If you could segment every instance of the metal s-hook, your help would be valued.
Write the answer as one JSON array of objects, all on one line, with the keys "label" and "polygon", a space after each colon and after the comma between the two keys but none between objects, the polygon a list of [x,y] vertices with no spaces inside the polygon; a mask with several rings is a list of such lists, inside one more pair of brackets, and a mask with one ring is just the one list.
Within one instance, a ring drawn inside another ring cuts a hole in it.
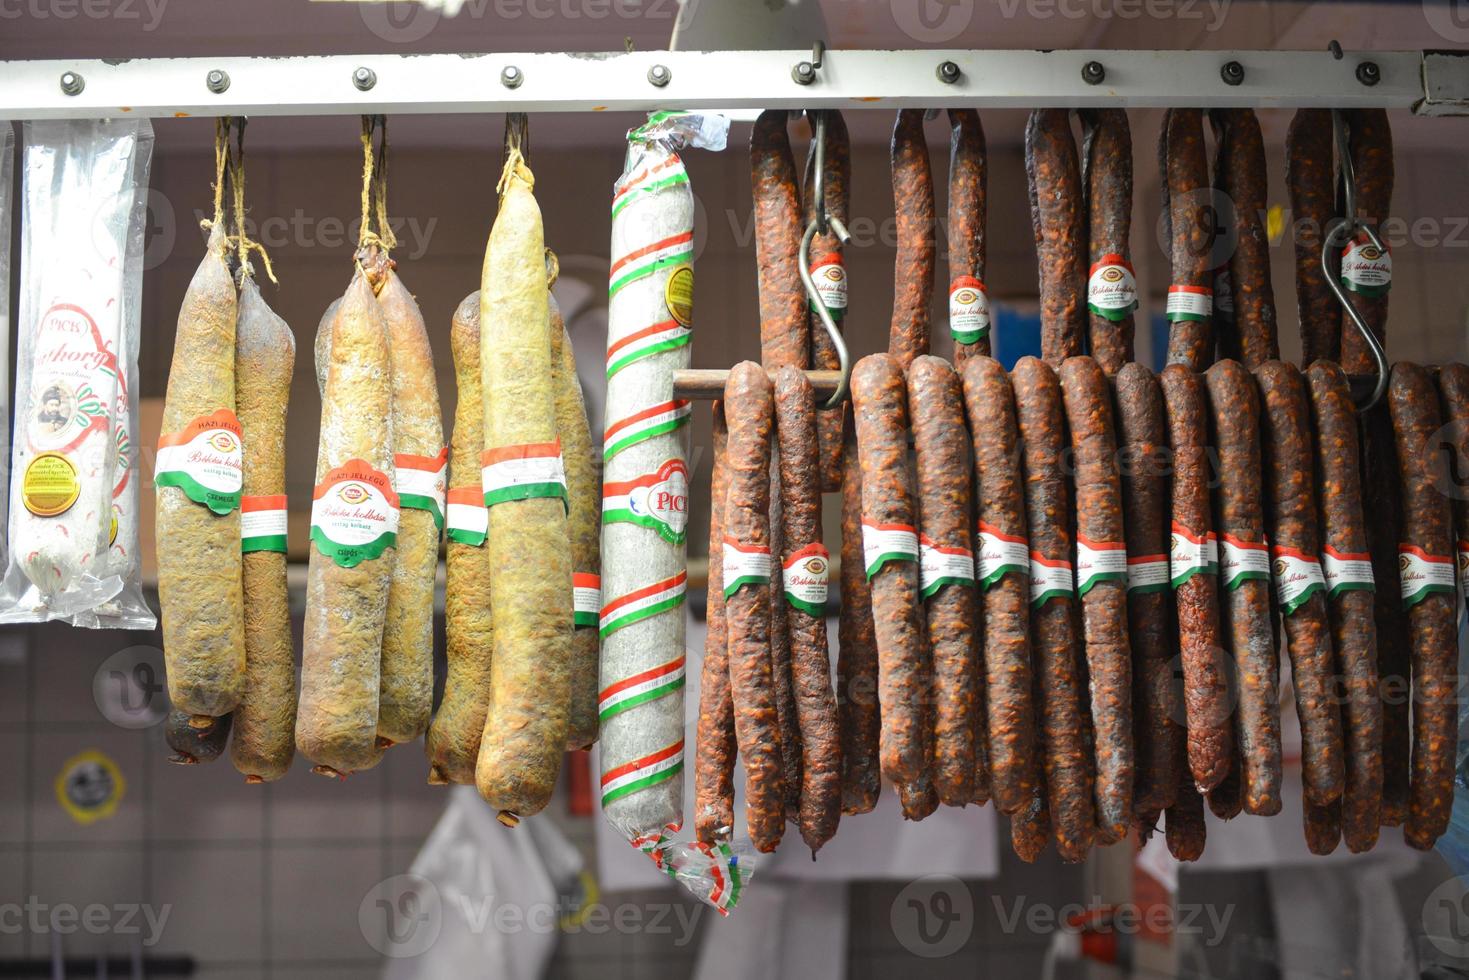
[{"label": "metal s-hook", "polygon": [[831,232],[843,246],[850,241],[851,235],[841,220],[826,211],[824,181],[825,145],[827,110],[818,110],[811,114],[813,131],[815,184],[813,195],[813,217],[806,230],[799,249],[798,266],[802,282],[811,304],[821,321],[839,358],[840,380],[834,393],[822,407],[828,409],[837,408],[847,396],[851,370],[849,353],[843,338],[814,282],[810,264],[810,245],[816,234]]},{"label": "metal s-hook", "polygon": [[1376,365],[1376,378],[1372,391],[1365,401],[1357,405],[1358,411],[1367,411],[1379,402],[1388,384],[1389,367],[1384,348],[1350,300],[1332,269],[1331,258],[1334,251],[1350,242],[1358,230],[1365,234],[1372,246],[1385,255],[1387,250],[1373,228],[1357,219],[1355,177],[1351,160],[1347,126],[1340,110],[1332,109],[1334,143],[1340,163],[1345,215],[1332,225],[1323,237],[1321,265],[1327,284],[1368,346]]}]

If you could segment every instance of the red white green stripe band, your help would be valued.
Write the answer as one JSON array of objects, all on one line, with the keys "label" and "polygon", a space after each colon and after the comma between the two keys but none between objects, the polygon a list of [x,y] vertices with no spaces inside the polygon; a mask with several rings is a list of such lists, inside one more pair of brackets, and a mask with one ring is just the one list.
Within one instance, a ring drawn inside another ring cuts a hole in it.
[{"label": "red white green stripe band", "polygon": [[674,660],[633,675],[610,685],[600,692],[598,704],[599,717],[604,724],[609,718],[640,705],[666,696],[684,687],[685,683],[685,657],[681,656]]},{"label": "red white green stripe band", "polygon": [[483,494],[486,508],[507,502],[537,498],[560,498],[564,504],[567,497],[566,478],[559,440],[553,442],[507,446],[484,450],[481,456]]},{"label": "red white green stripe band", "polygon": [[949,323],[951,335],[955,342],[969,344],[976,343],[986,337],[990,331],[991,321],[986,289],[981,280],[973,276],[956,276],[951,282],[949,293]]},{"label": "red white green stripe band", "polygon": [[1414,606],[1432,594],[1439,593],[1453,594],[1456,590],[1455,563],[1453,557],[1433,555],[1414,545],[1403,543],[1399,547],[1399,568],[1402,603],[1405,609]]},{"label": "red white green stripe band", "polygon": [[628,481],[608,482],[603,485],[602,523],[630,523],[650,529],[672,544],[681,545],[685,540],[688,517],[689,492],[687,467],[682,459],[668,459],[655,471]]},{"label": "red white green stripe band", "polygon": [[830,564],[828,551],[821,542],[814,542],[793,552],[782,566],[782,586],[786,601],[794,608],[811,616],[824,617],[827,602]]},{"label": "red white green stripe band", "polygon": [[1105,255],[1090,267],[1088,282],[1088,309],[1092,313],[1112,321],[1120,321],[1127,318],[1138,306],[1137,293],[1134,270],[1130,262],[1120,255],[1114,253]]},{"label": "red white green stripe band", "polygon": [[[833,252],[816,259],[811,266],[811,277],[817,293],[832,319],[836,321],[842,321],[848,306],[848,282],[841,252]],[[815,301],[808,299],[808,305],[812,312],[816,312]]]},{"label": "red white green stripe band", "polygon": [[673,155],[662,161],[635,174],[614,193],[610,214],[615,218],[621,210],[637,199],[665,188],[679,184],[687,184],[689,179],[680,157]]},{"label": "red white green stripe band", "polygon": [[864,517],[862,521],[862,532],[865,574],[869,582],[888,562],[901,561],[918,562],[920,553],[917,531],[913,526],[899,523],[879,523]]},{"label": "red white green stripe band", "polygon": [[1166,316],[1169,321],[1202,321],[1210,318],[1212,311],[1212,291],[1209,287],[1182,285],[1171,285],[1168,291],[1166,303]]},{"label": "red white green stripe band", "polygon": [[313,492],[310,537],[320,553],[330,558],[342,567],[353,567],[364,561],[379,558],[388,547],[395,547],[400,517],[399,499],[387,475],[363,459],[354,458],[326,473]]},{"label": "red white green stripe band", "polygon": [[599,574],[578,572],[573,574],[573,594],[574,628],[595,628],[599,625],[601,606],[600,575]]},{"label": "red white green stripe band", "polygon": [[399,495],[401,508],[429,511],[440,529],[444,527],[449,449],[445,446],[438,455],[432,457],[403,453],[394,454],[395,479],[394,484]]},{"label": "red white green stripe band", "polygon": [[672,778],[682,772],[684,741],[680,740],[660,750],[604,772],[601,777],[601,804],[605,808],[614,801]]},{"label": "red white green stripe band", "polygon": [[742,543],[727,534],[722,541],[721,558],[723,574],[723,595],[727,598],[731,597],[741,588],[748,585],[769,585],[773,567],[773,558],[769,547]]},{"label": "red white green stripe band", "polygon": [[244,495],[241,499],[241,553],[248,553],[260,551],[287,553],[288,497],[284,494],[274,495]]},{"label": "red white green stripe band", "polygon": [[633,591],[602,606],[600,618],[600,637],[605,638],[612,633],[634,623],[679,606],[684,602],[686,594],[686,572],[680,572],[674,576]]},{"label": "red white green stripe band", "polygon": [[604,462],[611,460],[613,456],[631,446],[662,434],[674,431],[688,422],[691,410],[690,402],[685,399],[675,399],[657,404],[608,425],[604,433]]},{"label": "red white green stripe band", "polygon": [[648,276],[660,270],[691,261],[693,248],[693,231],[689,230],[645,245],[615,259],[611,266],[609,276],[609,299],[631,283]]},{"label": "red white green stripe band", "polygon": [[986,591],[1007,574],[1016,573],[1029,577],[1029,552],[1027,539],[1021,536],[1010,535],[981,520],[978,524],[979,550],[977,558],[977,576],[979,585]]},{"label": "red white green stripe band", "polygon": [[1214,575],[1218,570],[1218,556],[1217,539],[1214,533],[1199,534],[1190,530],[1176,520],[1172,522],[1169,559],[1172,588],[1176,590],[1194,576],[1200,574]]},{"label": "red white green stripe band", "polygon": [[1370,552],[1358,553],[1340,552],[1328,544],[1323,548],[1322,559],[1323,573],[1329,596],[1334,597],[1345,591],[1357,590],[1375,592],[1375,579],[1372,568]]},{"label": "red white green stripe band", "polygon": [[920,560],[919,564],[921,597],[928,599],[946,585],[975,586],[975,566],[973,552],[966,548],[944,546],[919,533]]},{"label": "red white green stripe band", "polygon": [[488,513],[482,490],[476,486],[448,489],[446,513],[447,536],[450,541],[475,547],[482,545],[487,538]]},{"label": "red white green stripe band", "polygon": [[1291,547],[1272,545],[1271,550],[1276,602],[1285,616],[1293,613],[1317,594],[1325,592],[1326,584],[1318,558]]},{"label": "red white green stripe band", "polygon": [[1379,252],[1366,235],[1361,235],[1343,248],[1341,262],[1340,281],[1343,287],[1364,296],[1379,297],[1387,294],[1391,288],[1392,262],[1390,251]]},{"label": "red white green stripe band", "polygon": [[610,338],[606,358],[606,374],[609,379],[624,368],[641,359],[688,345],[692,338],[692,330],[672,317],[628,334],[615,340]]},{"label": "red white green stripe band", "polygon": [[161,435],[158,441],[155,469],[155,484],[159,487],[173,487],[183,492],[189,499],[206,507],[215,514],[226,515],[239,507],[243,483],[242,428],[233,410],[221,408],[210,414],[194,418],[181,431]]},{"label": "red white green stripe band", "polygon": [[1220,536],[1220,575],[1223,586],[1230,591],[1238,590],[1246,581],[1269,581],[1271,576],[1271,560],[1266,542],[1250,542],[1226,533]]},{"label": "red white green stripe band", "polygon": [[1030,591],[1032,608],[1038,609],[1051,599],[1058,597],[1071,598],[1074,582],[1072,565],[1070,561],[1063,559],[1050,559],[1033,550],[1029,555],[1030,577]]},{"label": "red white green stripe band", "polygon": [[1170,588],[1171,583],[1169,554],[1155,554],[1154,555],[1130,556],[1127,561],[1128,587],[1128,594],[1140,594],[1165,591]]},{"label": "red white green stripe band", "polygon": [[1107,581],[1126,582],[1128,575],[1126,546],[1124,542],[1105,542],[1095,541],[1078,533],[1076,540],[1077,557],[1075,571],[1076,588],[1078,596],[1084,596],[1098,584]]}]

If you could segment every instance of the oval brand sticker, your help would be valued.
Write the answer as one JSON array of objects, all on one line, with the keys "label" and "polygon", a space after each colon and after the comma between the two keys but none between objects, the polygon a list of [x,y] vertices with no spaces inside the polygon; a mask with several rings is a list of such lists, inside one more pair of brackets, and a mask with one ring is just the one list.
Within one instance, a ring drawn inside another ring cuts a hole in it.
[{"label": "oval brand sticker", "polygon": [[670,314],[684,327],[691,327],[693,291],[693,271],[691,265],[686,264],[673,269],[665,285],[665,303]]}]

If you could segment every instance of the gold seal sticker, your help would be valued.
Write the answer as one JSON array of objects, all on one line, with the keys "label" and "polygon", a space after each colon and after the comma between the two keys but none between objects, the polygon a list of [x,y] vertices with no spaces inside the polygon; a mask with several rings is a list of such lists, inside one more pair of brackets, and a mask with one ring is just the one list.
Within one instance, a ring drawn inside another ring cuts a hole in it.
[{"label": "gold seal sticker", "polygon": [[693,293],[693,271],[691,265],[685,264],[674,269],[667,280],[665,288],[665,303],[670,313],[677,322],[685,327],[691,326]]},{"label": "gold seal sticker", "polygon": [[27,466],[22,480],[22,502],[29,511],[38,517],[55,517],[67,511],[79,498],[80,486],[76,466],[64,455],[54,452],[39,453]]},{"label": "gold seal sticker", "polygon": [[79,824],[85,825],[113,816],[125,792],[125,781],[119,768],[109,757],[94,749],[88,749],[68,759],[63,765],[54,782],[54,789],[59,804]]}]

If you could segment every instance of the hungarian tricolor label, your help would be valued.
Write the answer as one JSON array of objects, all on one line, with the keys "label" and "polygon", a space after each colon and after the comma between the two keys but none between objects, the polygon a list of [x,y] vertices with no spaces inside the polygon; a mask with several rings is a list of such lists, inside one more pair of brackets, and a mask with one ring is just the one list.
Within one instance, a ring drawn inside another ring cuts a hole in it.
[{"label": "hungarian tricolor label", "polygon": [[1168,589],[1171,583],[1170,564],[1170,556],[1162,554],[1129,557],[1127,561],[1128,589],[1129,594],[1159,592]]},{"label": "hungarian tricolor label", "polygon": [[610,769],[603,773],[601,779],[601,801],[604,808],[616,800],[678,775],[682,771],[684,743],[681,739],[676,743],[658,751]]},{"label": "hungarian tricolor label", "polygon": [[1323,550],[1322,557],[1323,574],[1329,596],[1333,597],[1342,592],[1352,590],[1376,591],[1370,553],[1339,552],[1328,544]]},{"label": "hungarian tricolor label", "polygon": [[631,523],[653,530],[670,543],[677,545],[684,543],[688,521],[689,486],[687,465],[680,459],[670,459],[663,463],[656,471],[629,481],[605,483],[603,488],[602,523]]},{"label": "hungarian tricolor label", "polygon": [[674,431],[688,422],[691,410],[689,401],[684,399],[674,399],[669,401],[657,404],[608,425],[604,433],[604,462],[609,460],[620,451],[658,435]]},{"label": "hungarian tricolor label", "polygon": [[402,453],[394,455],[395,488],[399,495],[401,506],[406,509],[416,509],[430,512],[439,528],[444,527],[447,484],[447,474],[449,450],[445,446],[437,456],[432,457]]},{"label": "hungarian tricolor label", "polygon": [[681,572],[674,576],[636,590],[603,605],[600,615],[600,636],[605,639],[610,634],[629,625],[681,605],[686,595],[686,572]]},{"label": "hungarian tricolor label", "polygon": [[769,585],[773,566],[772,556],[768,546],[759,546],[740,543],[730,536],[725,536],[722,545],[721,565],[723,573],[723,594],[727,598],[746,585]]},{"label": "hungarian tricolor label", "polygon": [[276,495],[246,495],[241,497],[241,522],[242,552],[247,553],[260,551],[286,553],[288,516],[286,494]]},{"label": "hungarian tricolor label", "polygon": [[1038,609],[1053,597],[1070,597],[1073,593],[1073,569],[1071,563],[1063,559],[1049,559],[1037,552],[1032,551],[1029,557],[1031,606]]},{"label": "hungarian tricolor label", "polygon": [[155,481],[158,487],[172,486],[180,490],[191,500],[207,507],[216,514],[224,515],[239,507],[243,480],[242,429],[234,412],[228,409],[219,409],[211,414],[194,419],[178,432],[160,436],[156,460]]},{"label": "hungarian tricolor label", "polygon": [[606,374],[609,379],[622,369],[646,357],[688,345],[692,338],[692,330],[675,318],[670,318],[619,337],[610,337],[606,357]]},{"label": "hungarian tricolor label", "polygon": [[1283,615],[1290,615],[1316,594],[1325,591],[1326,586],[1323,571],[1317,558],[1293,548],[1271,545],[1272,571],[1274,580],[1276,601]]},{"label": "hungarian tricolor label", "polygon": [[1078,533],[1076,540],[1076,556],[1075,577],[1077,594],[1084,596],[1098,583],[1106,581],[1126,582],[1128,577],[1126,546],[1124,542],[1096,542]]},{"label": "hungarian tricolor label", "polygon": [[977,579],[980,586],[986,591],[1007,574],[1015,573],[1029,575],[1029,555],[1028,544],[1025,538],[1003,533],[993,526],[981,521],[978,525]]},{"label": "hungarian tricolor label", "polygon": [[501,503],[536,498],[559,498],[565,503],[567,496],[565,471],[558,438],[555,442],[517,445],[484,450],[481,456],[483,498],[487,508]]},{"label": "hungarian tricolor label", "polygon": [[879,524],[864,517],[862,521],[862,533],[865,575],[869,581],[889,561],[919,561],[919,547],[917,531],[913,526],[902,524]]},{"label": "hungarian tricolor label", "polygon": [[1269,582],[1271,572],[1271,563],[1267,545],[1263,542],[1249,542],[1226,533],[1220,536],[1220,575],[1223,586],[1229,590],[1237,590],[1244,582],[1253,580]]},{"label": "hungarian tricolor label", "polygon": [[591,627],[596,628],[599,624],[601,605],[600,575],[578,572],[573,574],[573,607],[575,628]]},{"label": "hungarian tricolor label", "polygon": [[485,504],[482,490],[471,487],[449,489],[447,493],[447,536],[450,541],[476,547],[482,545],[486,540],[488,521],[488,510]]},{"label": "hungarian tricolor label", "polygon": [[787,602],[793,607],[813,616],[824,616],[828,593],[829,571],[829,555],[826,548],[818,541],[796,551],[783,563],[782,574],[783,591]]},{"label": "hungarian tricolor label", "polygon": [[1362,234],[1342,250],[1340,281],[1345,288],[1362,295],[1376,297],[1385,295],[1390,290],[1392,274],[1391,252],[1378,249],[1366,236]]},{"label": "hungarian tricolor label", "polygon": [[1138,307],[1137,291],[1133,267],[1122,256],[1108,253],[1091,266],[1088,282],[1087,302],[1089,311],[1110,320],[1117,321],[1124,319]]},{"label": "hungarian tricolor label", "polygon": [[691,261],[693,246],[693,232],[691,230],[673,235],[634,249],[616,258],[611,265],[609,275],[609,300],[629,284],[664,269]]},{"label": "hungarian tricolor label", "polygon": [[614,219],[625,207],[644,196],[655,193],[666,188],[688,183],[689,178],[680,157],[673,155],[630,176],[614,193],[611,212]]},{"label": "hungarian tricolor label", "polygon": [[949,293],[949,322],[951,334],[955,341],[961,343],[975,343],[988,336],[990,329],[990,314],[985,286],[978,278],[971,276],[959,276],[952,281]]},{"label": "hungarian tricolor label", "polygon": [[1168,291],[1165,310],[1167,319],[1171,321],[1197,321],[1206,320],[1210,317],[1212,309],[1212,293],[1209,288],[1200,286],[1172,285]]},{"label": "hungarian tricolor label", "polygon": [[920,591],[923,598],[929,598],[944,586],[952,584],[970,586],[975,585],[975,565],[973,553],[968,549],[940,545],[921,533],[919,537],[920,557],[919,563],[920,581]]},{"label": "hungarian tricolor label", "polygon": [[1214,534],[1201,535],[1191,531],[1177,521],[1172,521],[1169,562],[1171,587],[1176,590],[1184,585],[1189,579],[1198,574],[1213,575],[1217,570],[1217,540]]},{"label": "hungarian tricolor label", "polygon": [[314,490],[311,518],[310,536],[320,552],[344,567],[352,567],[364,561],[379,557],[386,548],[395,546],[400,514],[398,496],[387,475],[360,459],[352,459],[327,473]]},{"label": "hungarian tricolor label", "polygon": [[1435,593],[1453,594],[1456,590],[1454,559],[1448,556],[1435,556],[1414,545],[1399,544],[1399,564],[1401,595],[1404,608],[1408,608],[1420,602],[1429,595]]},{"label": "hungarian tricolor label", "polygon": [[658,699],[684,687],[685,681],[685,657],[681,656],[676,659],[611,684],[600,692],[598,707],[600,721],[605,723],[607,719],[639,705]]},{"label": "hungarian tricolor label", "polygon": [[[817,293],[833,320],[840,321],[844,316],[848,306],[848,283],[841,253],[830,253],[813,262],[811,269],[811,277]],[[816,312],[814,302],[810,302],[812,312]]]}]

